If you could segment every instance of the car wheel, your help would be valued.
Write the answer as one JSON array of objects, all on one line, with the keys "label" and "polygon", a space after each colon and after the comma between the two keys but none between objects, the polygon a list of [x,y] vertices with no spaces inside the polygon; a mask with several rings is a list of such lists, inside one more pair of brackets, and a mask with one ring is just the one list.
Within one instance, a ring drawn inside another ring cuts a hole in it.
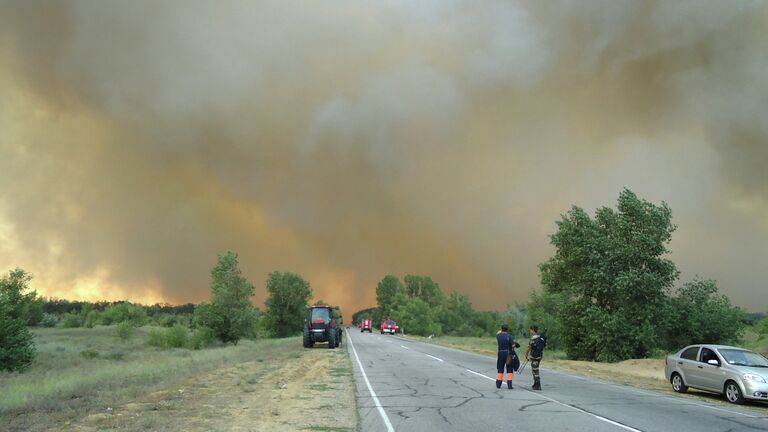
[{"label": "car wheel", "polygon": [[726,399],[730,402],[736,404],[743,404],[745,401],[740,388],[736,382],[732,381],[728,381],[725,385],[725,391],[724,391]]},{"label": "car wheel", "polygon": [[682,378],[678,373],[674,373],[672,376],[671,381],[672,387],[674,391],[679,393],[683,393],[687,392],[688,388],[685,384]]}]

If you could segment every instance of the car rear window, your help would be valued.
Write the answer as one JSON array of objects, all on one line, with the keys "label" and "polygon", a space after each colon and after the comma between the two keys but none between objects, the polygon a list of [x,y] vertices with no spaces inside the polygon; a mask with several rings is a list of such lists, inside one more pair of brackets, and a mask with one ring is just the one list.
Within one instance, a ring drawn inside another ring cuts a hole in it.
[{"label": "car rear window", "polygon": [[312,319],[322,319],[326,320],[330,319],[329,309],[325,308],[314,308],[316,309],[312,309]]},{"label": "car rear window", "polygon": [[697,356],[699,349],[698,345],[694,347],[691,347],[683,351],[680,355],[681,358],[691,360],[697,360]]}]

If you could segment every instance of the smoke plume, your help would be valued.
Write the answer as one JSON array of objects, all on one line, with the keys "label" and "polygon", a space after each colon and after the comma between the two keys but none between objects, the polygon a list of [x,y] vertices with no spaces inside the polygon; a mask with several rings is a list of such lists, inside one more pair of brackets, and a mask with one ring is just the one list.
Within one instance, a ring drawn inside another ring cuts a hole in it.
[{"label": "smoke plume", "polygon": [[478,308],[493,309],[525,299],[538,284],[537,265],[553,253],[547,236],[555,231],[555,221],[573,204],[589,209],[614,203],[623,186],[654,202],[667,201],[679,228],[670,247],[685,279],[697,274],[715,279],[735,303],[756,311],[768,309],[763,258],[768,242],[768,45],[768,4],[764,1],[486,1],[201,2],[85,1],[48,2],[25,0],[0,3],[0,270],[20,266],[36,274],[35,287],[41,294],[69,298],[180,302],[208,300],[209,273],[219,253],[231,248],[239,253],[244,273],[257,285],[257,302],[265,300],[263,282],[270,270],[297,271],[310,281],[317,297],[352,311],[375,304],[374,284],[386,274],[430,274],[445,289],[467,293]]}]

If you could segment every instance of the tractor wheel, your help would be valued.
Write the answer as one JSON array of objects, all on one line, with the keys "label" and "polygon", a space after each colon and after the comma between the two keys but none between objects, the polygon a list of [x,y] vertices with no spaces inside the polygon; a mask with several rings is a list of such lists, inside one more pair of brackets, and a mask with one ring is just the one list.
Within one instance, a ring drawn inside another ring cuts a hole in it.
[{"label": "tractor wheel", "polygon": [[306,348],[310,348],[314,345],[313,344],[309,330],[306,328],[304,328],[303,333],[303,346]]},{"label": "tractor wheel", "polygon": [[336,347],[337,343],[336,330],[332,328],[329,332],[328,337],[328,345],[329,349],[332,349]]}]

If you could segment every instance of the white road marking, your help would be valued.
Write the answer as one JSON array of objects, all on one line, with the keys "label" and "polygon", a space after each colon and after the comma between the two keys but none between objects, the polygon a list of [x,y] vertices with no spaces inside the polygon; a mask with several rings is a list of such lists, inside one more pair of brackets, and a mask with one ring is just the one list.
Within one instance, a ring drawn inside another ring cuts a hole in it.
[{"label": "white road marking", "polygon": [[488,379],[492,381],[494,381],[494,379],[485,375],[479,373],[471,370],[469,369],[465,369],[468,370],[466,371],[481,377],[484,378]]},{"label": "white road marking", "polygon": [[401,345],[400,344],[401,347],[407,350],[409,350],[409,348],[405,346]]},{"label": "white road marking", "polygon": [[437,357],[427,354],[424,354],[427,356],[436,360],[441,361],[439,362],[443,362],[445,361]]},{"label": "white road marking", "polygon": [[[591,416],[597,419],[630,431],[635,432],[644,432],[642,431],[622,424],[609,419],[589,412],[574,406],[564,403],[558,401],[554,399],[548,397],[536,392],[525,389],[522,389],[531,393],[536,396],[550,401],[557,404]],[[493,378],[471,370],[469,369],[465,369],[469,372],[475,375],[485,378],[494,382]]]},{"label": "white road marking", "polygon": [[349,343],[352,349],[359,367],[362,375],[371,395],[375,405],[377,408],[384,422],[388,432],[394,432],[394,429],[388,417],[381,404],[372,387],[364,370],[351,338],[348,333],[348,337]]}]

